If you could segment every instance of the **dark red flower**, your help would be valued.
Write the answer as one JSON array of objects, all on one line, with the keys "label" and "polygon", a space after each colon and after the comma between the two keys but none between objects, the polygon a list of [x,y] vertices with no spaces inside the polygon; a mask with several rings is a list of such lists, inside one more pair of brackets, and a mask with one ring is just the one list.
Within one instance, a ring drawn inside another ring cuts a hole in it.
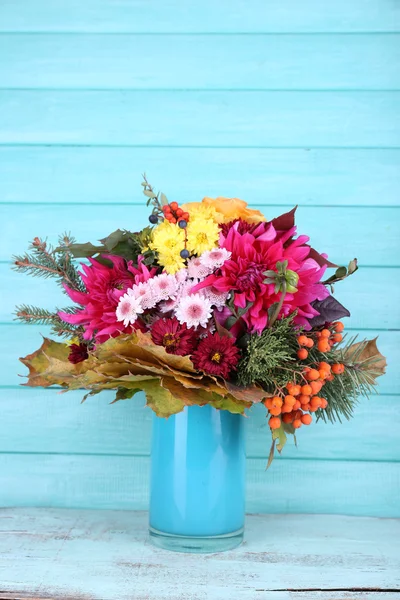
[{"label": "dark red flower", "polygon": [[239,219],[235,219],[227,223],[223,223],[219,225],[220,228],[224,237],[226,238],[230,230],[233,226],[237,224],[236,228],[238,232],[242,235],[246,233],[251,233],[258,227],[259,223],[250,223],[240,218]]},{"label": "dark red flower", "polygon": [[235,344],[235,339],[227,336],[221,336],[217,333],[212,334],[210,333],[200,341],[198,347],[191,357],[191,359],[196,369],[202,371],[207,374],[218,376],[227,379],[230,372],[236,369],[239,359],[239,351]]},{"label": "dark red flower", "polygon": [[195,347],[196,343],[196,334],[193,328],[188,329],[186,324],[180,324],[176,317],[170,318],[161,318],[153,323],[151,330],[151,336],[154,343],[164,347],[167,353],[183,356],[191,354]]},{"label": "dark red flower", "polygon": [[70,344],[70,351],[68,359],[71,363],[76,364],[82,362],[88,358],[88,349],[86,344],[81,343],[79,344]]}]

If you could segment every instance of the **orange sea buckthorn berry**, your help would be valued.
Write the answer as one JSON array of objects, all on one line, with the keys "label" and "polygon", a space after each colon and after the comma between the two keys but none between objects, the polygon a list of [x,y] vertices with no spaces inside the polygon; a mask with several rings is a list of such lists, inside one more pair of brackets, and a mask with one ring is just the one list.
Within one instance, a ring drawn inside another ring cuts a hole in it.
[{"label": "orange sea buckthorn berry", "polygon": [[301,392],[301,386],[299,385],[295,385],[291,387],[290,391],[290,395],[294,396],[298,396]]},{"label": "orange sea buckthorn berry", "polygon": [[319,379],[319,373],[316,369],[312,369],[308,372],[307,372],[305,376],[308,381],[314,381],[318,379]]},{"label": "orange sea buckthorn berry", "polygon": [[175,211],[177,210],[179,206],[177,202],[171,202],[170,205],[171,210]]},{"label": "orange sea buckthorn berry", "polygon": [[312,421],[312,419],[311,415],[307,414],[306,414],[301,417],[301,422],[305,425],[310,425]]},{"label": "orange sea buckthorn berry", "polygon": [[313,396],[311,399],[310,403],[311,407],[314,407],[319,408],[321,404],[321,398],[318,396]]},{"label": "orange sea buckthorn berry", "polygon": [[334,375],[331,373],[328,377],[327,376],[325,381],[333,381],[334,379]]},{"label": "orange sea buckthorn berry", "polygon": [[276,417],[271,417],[269,420],[269,425],[271,429],[277,429],[281,426],[281,422],[280,418]]},{"label": "orange sea buckthorn berry", "polygon": [[176,211],[176,213],[177,217],[181,217],[182,216],[184,211],[180,208],[179,207]]},{"label": "orange sea buckthorn berry", "polygon": [[316,332],[315,335],[317,339],[320,339],[322,335],[321,332]]},{"label": "orange sea buckthorn berry", "polygon": [[308,351],[304,348],[302,348],[297,351],[297,355],[300,360],[305,360],[308,356]]},{"label": "orange sea buckthorn berry", "polygon": [[311,385],[307,384],[306,384],[301,387],[301,394],[310,396],[312,393],[312,389]]},{"label": "orange sea buckthorn berry", "polygon": [[312,389],[312,393],[315,394],[316,394],[321,390],[322,386],[322,382],[318,381],[313,381],[309,383]]},{"label": "orange sea buckthorn berry", "polygon": [[280,415],[282,411],[281,412],[281,407],[271,407],[273,408],[269,409],[269,413],[274,416],[278,416]]},{"label": "orange sea buckthorn berry", "polygon": [[283,414],[282,419],[283,422],[286,423],[292,423],[293,419],[294,421],[294,416],[292,412],[288,412],[290,413]]},{"label": "orange sea buckthorn berry", "polygon": [[183,214],[181,216],[183,220],[188,221],[189,221],[190,216],[188,212],[183,212]]},{"label": "orange sea buckthorn berry", "polygon": [[293,410],[298,410],[301,406],[301,404],[299,400],[296,400],[295,404],[293,406]]},{"label": "orange sea buckthorn berry", "polygon": [[312,348],[314,346],[314,342],[311,338],[307,338],[307,345],[305,345],[309,348]]},{"label": "orange sea buckthorn berry", "polygon": [[275,407],[281,407],[283,403],[283,402],[282,398],[278,396],[274,396],[272,399],[272,406]]},{"label": "orange sea buckthorn berry", "polygon": [[330,330],[325,328],[321,332],[321,337],[324,338],[329,338],[331,334]]},{"label": "orange sea buckthorn berry", "polygon": [[267,398],[265,402],[265,404],[268,409],[272,408],[272,398]]},{"label": "orange sea buckthorn berry", "polygon": [[293,395],[289,394],[284,397],[284,400],[286,404],[289,404],[293,406],[296,401],[296,399]]},{"label": "orange sea buckthorn berry", "polygon": [[300,346],[306,346],[308,342],[308,340],[307,336],[303,335],[300,335],[297,340]]},{"label": "orange sea buckthorn berry", "polygon": [[288,413],[292,412],[293,408],[294,405],[290,404],[284,403],[281,409],[281,412],[284,413]]},{"label": "orange sea buckthorn berry", "polygon": [[339,321],[333,324],[334,330],[339,333],[341,333],[344,329],[345,328],[343,323]]},{"label": "orange sea buckthorn berry", "polygon": [[308,403],[303,405],[302,406],[302,410],[307,411],[309,411],[311,407],[310,403]]},{"label": "orange sea buckthorn berry", "polygon": [[344,365],[339,363],[337,363],[332,366],[332,373],[336,375],[341,374],[344,372]]},{"label": "orange sea buckthorn berry", "polygon": [[324,361],[321,361],[318,366],[319,368],[329,372],[331,371],[331,365],[328,363]]},{"label": "orange sea buckthorn berry", "polygon": [[342,341],[343,339],[343,337],[341,333],[335,333],[332,337],[332,338],[335,343],[338,343]]},{"label": "orange sea buckthorn berry", "polygon": [[301,419],[300,418],[298,419],[294,419],[292,424],[294,425],[292,426],[296,429],[301,427],[302,423]]},{"label": "orange sea buckthorn berry", "polygon": [[302,405],[308,403],[310,400],[310,395],[305,394],[301,394],[298,398],[298,399],[301,404]]},{"label": "orange sea buckthorn berry", "polygon": [[324,409],[328,406],[328,402],[325,398],[321,398],[321,408]]},{"label": "orange sea buckthorn berry", "polygon": [[325,380],[326,378],[329,374],[329,372],[324,369],[320,369],[318,370],[320,378],[320,379]]},{"label": "orange sea buckthorn berry", "polygon": [[323,338],[318,342],[317,347],[319,351],[324,353],[329,351],[330,347],[330,346],[326,338]]}]

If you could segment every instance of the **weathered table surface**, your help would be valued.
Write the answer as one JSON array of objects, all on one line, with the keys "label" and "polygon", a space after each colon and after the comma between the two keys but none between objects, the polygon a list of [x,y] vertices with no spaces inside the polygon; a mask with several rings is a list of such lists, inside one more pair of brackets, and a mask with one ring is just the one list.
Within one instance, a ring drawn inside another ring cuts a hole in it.
[{"label": "weathered table surface", "polygon": [[322,515],[252,515],[247,518],[245,543],[239,548],[226,553],[205,555],[190,555],[167,552],[150,546],[147,536],[147,514],[142,512],[50,509],[26,509],[0,509],[0,599],[14,600],[47,598],[75,600],[370,600],[400,600],[400,520]]}]

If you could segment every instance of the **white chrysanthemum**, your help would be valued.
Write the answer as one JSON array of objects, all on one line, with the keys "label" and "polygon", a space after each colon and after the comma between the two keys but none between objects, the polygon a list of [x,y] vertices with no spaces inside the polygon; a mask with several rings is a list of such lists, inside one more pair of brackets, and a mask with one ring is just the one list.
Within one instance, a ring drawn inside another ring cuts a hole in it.
[{"label": "white chrysanthemum", "polygon": [[132,324],[136,321],[139,314],[143,312],[143,307],[141,303],[141,299],[136,297],[131,293],[125,293],[120,299],[116,311],[117,321],[123,321],[124,326],[126,327],[130,324]]},{"label": "white chrysanthemum", "polygon": [[210,301],[212,305],[219,309],[220,308],[224,307],[229,296],[229,292],[221,292],[216,289],[212,287],[208,287],[201,290],[204,296]]},{"label": "white chrysanthemum", "polygon": [[149,280],[152,290],[153,297],[155,298],[156,302],[169,299],[175,295],[178,289],[178,284],[175,276],[167,273],[163,273]]},{"label": "white chrysanthemum", "polygon": [[212,317],[211,305],[210,301],[206,298],[199,294],[196,293],[191,295],[180,298],[179,303],[175,310],[175,314],[180,323],[186,323],[187,326],[196,328],[197,326],[206,327],[208,320]]},{"label": "white chrysanthemum", "polygon": [[226,260],[228,260],[231,256],[231,252],[226,250],[225,248],[215,248],[209,251],[205,251],[200,257],[200,263],[207,268],[213,271],[222,266]]},{"label": "white chrysanthemum", "polygon": [[154,295],[150,284],[148,280],[148,282],[141,282],[135,285],[131,288],[127,290],[127,294],[135,297],[141,300],[141,304],[144,310],[152,308],[156,305],[157,300]]},{"label": "white chrysanthemum", "polygon": [[194,257],[189,260],[187,265],[188,269],[188,273],[191,278],[203,279],[213,271],[209,268],[201,263],[201,257]]}]

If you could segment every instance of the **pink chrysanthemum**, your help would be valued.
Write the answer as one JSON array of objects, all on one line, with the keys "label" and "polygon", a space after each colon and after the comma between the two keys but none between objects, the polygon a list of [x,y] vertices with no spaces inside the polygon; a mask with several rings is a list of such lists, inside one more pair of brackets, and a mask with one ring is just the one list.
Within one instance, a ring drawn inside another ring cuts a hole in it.
[{"label": "pink chrysanthemum", "polygon": [[230,259],[231,253],[224,248],[215,248],[210,251],[205,251],[200,257],[200,263],[206,267],[211,272],[222,266],[226,260]]},{"label": "pink chrysanthemum", "polygon": [[164,347],[167,353],[183,356],[191,354],[195,347],[196,343],[196,334],[194,329],[188,329],[186,324],[180,324],[176,317],[169,318],[171,319],[161,318],[154,322],[151,328],[151,336],[154,343]]},{"label": "pink chrysanthemum", "polygon": [[280,230],[275,229],[273,223],[260,223],[250,232],[240,233],[238,221],[228,230],[226,238],[222,232],[220,241],[221,245],[231,252],[231,258],[225,262],[217,274],[212,274],[194,287],[192,291],[196,292],[211,285],[220,292],[234,291],[234,304],[236,308],[244,308],[251,302],[251,306],[243,318],[251,332],[261,332],[268,324],[268,308],[280,300],[280,293],[275,293],[273,284],[264,284],[266,270],[276,270],[277,261],[288,261],[288,269],[295,271],[299,278],[296,292],[286,294],[280,316],[286,316],[297,310],[295,322],[310,329],[309,320],[319,313],[311,305],[312,301],[324,299],[330,294],[320,280],[327,266],[321,267],[312,256],[311,249],[307,244],[310,238],[303,236],[293,239],[297,228],[291,227]]},{"label": "pink chrysanthemum", "polygon": [[144,309],[142,303],[142,296],[136,296],[134,290],[128,289],[127,293],[122,296],[119,301],[116,311],[116,316],[118,321],[121,322],[121,320],[126,328],[129,324],[133,325],[136,321],[139,314],[143,313]]},{"label": "pink chrysanthemum", "polygon": [[157,301],[154,296],[151,284],[152,278],[146,282],[141,282],[126,291],[130,295],[131,295],[140,300],[142,308],[145,310],[152,308],[156,305]]},{"label": "pink chrysanthemum", "polygon": [[238,348],[236,347],[234,338],[226,336],[222,337],[217,333],[212,334],[208,332],[208,335],[200,341],[196,351],[192,354],[191,359],[196,369],[210,375],[218,376],[227,379],[230,372],[236,369],[240,356]]},{"label": "pink chrysanthemum", "polygon": [[163,273],[151,279],[150,284],[152,289],[152,293],[154,298],[157,302],[168,299],[172,297],[176,294],[179,285],[175,276],[167,273]]},{"label": "pink chrysanthemum", "polygon": [[212,269],[208,267],[203,264],[200,257],[192,257],[188,262],[188,273],[189,277],[199,279],[203,279],[212,272]]},{"label": "pink chrysanthemum", "polygon": [[134,285],[148,280],[156,274],[158,270],[154,268],[150,270],[144,265],[142,257],[139,257],[137,268],[131,261],[127,263],[122,257],[106,255],[102,256],[112,263],[111,267],[102,264],[95,259],[89,258],[90,265],[82,265],[83,272],[81,275],[86,288],[86,292],[79,292],[64,286],[67,293],[72,300],[83,307],[74,314],[59,312],[60,318],[66,322],[77,325],[81,325],[85,328],[84,339],[89,340],[95,338],[97,342],[103,342],[122,333],[131,333],[134,328],[141,327],[139,322],[132,325],[125,326],[117,320],[116,311],[120,297],[125,294],[126,290]]},{"label": "pink chrysanthemum", "polygon": [[208,320],[212,317],[211,302],[206,298],[197,293],[180,298],[178,306],[175,309],[175,314],[180,323],[184,323],[189,327],[206,327]]}]

